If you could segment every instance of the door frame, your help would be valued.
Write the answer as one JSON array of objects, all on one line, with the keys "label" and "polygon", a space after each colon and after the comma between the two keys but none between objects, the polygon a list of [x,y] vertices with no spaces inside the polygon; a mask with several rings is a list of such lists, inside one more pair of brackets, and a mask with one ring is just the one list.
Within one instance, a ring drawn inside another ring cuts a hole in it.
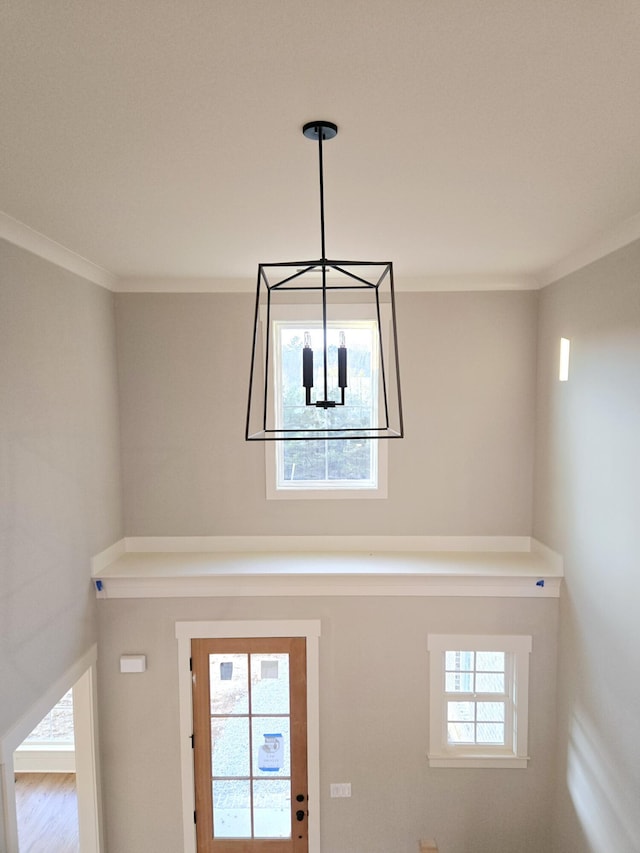
[{"label": "door frame", "polygon": [[97,646],[93,645],[62,677],[58,679],[0,740],[0,852],[5,853],[19,853],[18,824],[16,806],[13,753],[34,728],[68,690],[74,688],[74,723],[79,840],[81,849],[90,853],[101,853],[104,847],[103,836],[97,721],[97,698],[96,675]]},{"label": "door frame", "polygon": [[197,637],[201,639],[295,637],[306,637],[307,671],[307,752],[309,807],[308,831],[309,843],[309,853],[320,853],[320,794],[319,771],[319,640],[321,632],[321,620],[237,620],[231,621],[210,621],[176,622],[175,631],[178,647],[178,665],[183,831],[183,853],[196,853],[194,769],[194,760],[191,737],[193,733],[192,684],[190,666],[191,640]]}]

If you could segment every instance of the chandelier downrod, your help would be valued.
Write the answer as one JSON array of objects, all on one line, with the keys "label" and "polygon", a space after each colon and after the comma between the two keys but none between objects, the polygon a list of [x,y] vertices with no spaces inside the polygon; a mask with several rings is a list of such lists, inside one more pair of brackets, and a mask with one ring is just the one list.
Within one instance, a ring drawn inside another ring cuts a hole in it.
[{"label": "chandelier downrod", "polygon": [[319,173],[320,203],[321,256],[322,264],[326,263],[325,221],[324,206],[324,180],[323,157],[323,140],[329,140],[335,137],[338,132],[338,128],[336,124],[328,121],[314,121],[308,123],[303,126],[303,135],[307,138],[318,141]]}]

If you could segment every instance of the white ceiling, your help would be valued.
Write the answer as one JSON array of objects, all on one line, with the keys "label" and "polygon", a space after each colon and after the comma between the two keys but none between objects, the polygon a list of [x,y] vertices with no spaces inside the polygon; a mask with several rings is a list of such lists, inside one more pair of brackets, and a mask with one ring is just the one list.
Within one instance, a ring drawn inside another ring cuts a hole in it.
[{"label": "white ceiling", "polygon": [[328,257],[394,261],[397,278],[542,283],[569,257],[621,230],[631,237],[640,235],[640,1],[632,0],[195,0],[4,0],[0,14],[0,210],[117,276],[253,278],[257,263],[319,257],[317,146],[300,134],[303,122],[324,118],[339,124],[339,136],[325,148],[327,247]]}]

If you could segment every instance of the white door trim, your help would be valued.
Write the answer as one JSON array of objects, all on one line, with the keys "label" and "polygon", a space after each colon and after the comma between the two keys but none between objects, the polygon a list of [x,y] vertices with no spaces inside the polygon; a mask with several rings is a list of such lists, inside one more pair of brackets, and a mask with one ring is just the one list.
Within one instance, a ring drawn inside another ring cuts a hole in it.
[{"label": "white door trim", "polygon": [[80,729],[80,741],[76,743],[76,761],[83,762],[83,768],[76,780],[84,790],[78,790],[79,826],[82,853],[100,853],[103,849],[102,820],[100,798],[97,738],[97,706],[95,669],[97,657],[97,648],[95,644],[57,680],[0,739],[0,793],[2,800],[0,815],[0,853],[19,853],[18,825],[16,809],[13,753],[41,720],[68,690],[80,683],[82,723],[78,718]]},{"label": "white door trim", "polygon": [[91,666],[73,686],[76,784],[78,815],[79,849],[84,853],[100,853],[103,849],[102,822],[102,808],[99,760],[97,718],[97,680],[94,666]]},{"label": "white door trim", "polygon": [[193,752],[191,738],[193,731],[192,699],[190,662],[191,652],[191,640],[195,638],[218,638],[305,637],[307,650],[307,739],[309,802],[309,853],[320,853],[320,816],[319,749],[319,639],[321,631],[320,620],[261,620],[238,621],[177,622],[175,628],[178,645],[178,663],[182,797],[183,817],[183,853],[196,853],[196,838],[193,818],[195,807]]}]

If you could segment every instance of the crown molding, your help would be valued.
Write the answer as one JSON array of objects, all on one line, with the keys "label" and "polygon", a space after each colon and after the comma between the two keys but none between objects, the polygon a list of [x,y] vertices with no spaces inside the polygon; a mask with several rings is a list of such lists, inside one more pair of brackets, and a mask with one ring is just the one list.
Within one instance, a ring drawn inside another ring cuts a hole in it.
[{"label": "crown molding", "polygon": [[256,277],[230,277],[226,278],[214,277],[183,277],[135,276],[118,278],[116,290],[122,293],[254,293],[256,289]]},{"label": "crown molding", "polygon": [[[537,290],[540,286],[539,281],[532,275],[508,275],[410,276],[403,276],[396,273],[394,279],[394,287],[397,292],[465,292]],[[205,278],[141,277],[123,277],[118,279],[116,291],[125,293],[254,293],[256,288],[256,277]]]},{"label": "crown molding", "polygon": [[471,292],[494,291],[517,291],[536,290],[540,288],[540,284],[536,276],[525,274],[503,275],[480,275],[476,274],[458,275],[399,276],[396,272],[394,283],[395,290],[401,292]]},{"label": "crown molding", "polygon": [[117,276],[83,257],[0,210],[0,238],[89,281],[111,291],[117,290]]},{"label": "crown molding", "polygon": [[609,230],[600,234],[586,246],[561,260],[545,270],[539,275],[540,287],[544,287],[557,281],[618,250],[640,238],[640,213],[638,213]]},{"label": "crown molding", "polygon": [[[197,277],[119,276],[101,267],[4,212],[0,211],[0,238],[110,291],[122,293],[254,293],[256,285],[256,277]],[[436,275],[416,276],[396,274],[394,284],[397,292],[465,292],[538,290],[618,250],[640,238],[640,212],[611,229],[601,234],[586,246],[536,274],[492,275]]]}]

